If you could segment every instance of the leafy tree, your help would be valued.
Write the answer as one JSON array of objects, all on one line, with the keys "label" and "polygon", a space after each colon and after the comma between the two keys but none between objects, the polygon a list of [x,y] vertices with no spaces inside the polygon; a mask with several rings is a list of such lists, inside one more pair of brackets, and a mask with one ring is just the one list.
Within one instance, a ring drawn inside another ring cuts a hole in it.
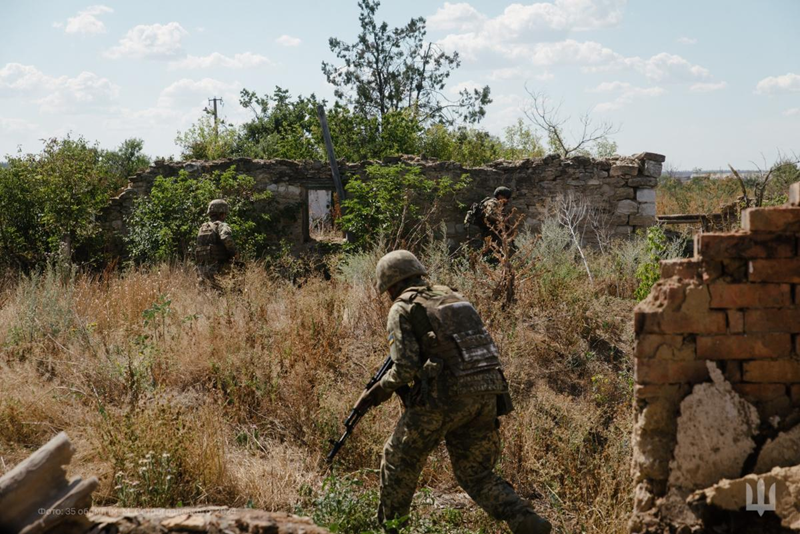
[{"label": "leafy tree", "polygon": [[289,214],[275,212],[272,208],[273,196],[268,192],[257,192],[253,178],[236,172],[234,166],[224,172],[192,177],[182,170],[177,177],[156,177],[149,197],[138,199],[128,223],[129,233],[126,239],[131,259],[137,263],[148,263],[176,259],[184,259],[193,253],[198,229],[206,219],[206,209],[209,202],[215,198],[226,198],[232,208],[226,222],[230,223],[243,258],[260,257],[268,251],[276,230],[274,221]]},{"label": "leafy tree", "polygon": [[104,152],[95,145],[91,145],[82,137],[74,139],[68,136],[63,139],[48,139],[40,153],[10,157],[7,168],[0,170],[0,244],[4,264],[28,269],[41,265],[56,254],[67,260],[95,261],[102,248],[100,228],[96,218],[119,187],[119,181],[103,162]]},{"label": "leafy tree", "polygon": [[545,156],[545,151],[541,143],[540,137],[535,134],[520,117],[515,125],[506,127],[504,131],[504,139],[502,155],[503,159],[518,160]]},{"label": "leafy tree", "polygon": [[237,132],[236,128],[223,121],[215,121],[211,115],[205,114],[184,133],[178,132],[175,141],[181,148],[181,157],[185,159],[211,160],[229,157],[234,155]]},{"label": "leafy tree", "polygon": [[151,162],[150,158],[143,153],[143,140],[136,138],[131,138],[123,141],[117,149],[104,151],[102,152],[101,157],[103,165],[111,176],[118,180],[120,186],[124,186],[128,178],[137,172],[147,168]]},{"label": "leafy tree", "polygon": [[435,180],[427,178],[418,167],[412,167],[400,164],[389,167],[375,165],[367,167],[367,180],[357,177],[351,178],[345,187],[349,198],[342,203],[347,213],[339,221],[342,228],[356,235],[355,247],[363,247],[375,243],[381,239],[386,239],[392,248],[414,248],[421,236],[426,235],[421,229],[439,209],[439,202],[465,187],[468,183],[467,175],[454,179],[445,177]]},{"label": "leafy tree", "polygon": [[259,97],[255,92],[243,89],[240,96],[240,104],[253,112],[254,118],[242,125],[236,144],[235,153],[240,156],[261,158],[310,159],[321,159],[325,154],[320,148],[321,137],[316,112],[317,101],[315,95],[305,98],[300,94],[294,102],[288,91],[276,86],[272,96],[266,95]]},{"label": "leafy tree", "polygon": [[485,106],[491,102],[489,88],[462,90],[456,100],[445,98],[443,91],[452,71],[461,66],[458,53],[448,55],[435,44],[426,41],[426,22],[423,17],[413,18],[404,27],[390,28],[386,22],[377,23],[375,17],[380,4],[379,0],[359,0],[361,32],[354,43],[347,43],[335,37],[329,39],[330,49],[343,64],[322,63],[322,70],[329,82],[336,87],[335,94],[338,99],[352,107],[355,112],[368,117],[377,117],[382,121],[387,114],[409,108],[417,113],[422,123],[437,122],[452,124],[457,120],[472,123],[479,122],[485,114]]}]

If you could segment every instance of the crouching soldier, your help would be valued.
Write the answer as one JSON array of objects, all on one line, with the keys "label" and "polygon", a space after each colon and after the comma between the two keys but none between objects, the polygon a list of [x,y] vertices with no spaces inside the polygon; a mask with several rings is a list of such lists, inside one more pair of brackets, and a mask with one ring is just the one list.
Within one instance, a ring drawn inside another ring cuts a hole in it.
[{"label": "crouching soldier", "polygon": [[195,252],[195,257],[200,283],[220,291],[224,290],[220,278],[230,275],[233,262],[238,256],[237,248],[232,236],[231,226],[224,222],[229,212],[229,206],[227,202],[220,199],[210,201],[207,211],[208,221],[201,226],[198,234]]},{"label": "crouching soldier", "polygon": [[547,534],[552,530],[549,522],[537,515],[529,503],[518,496],[510,484],[493,472],[501,451],[498,417],[512,411],[507,382],[503,376],[497,348],[473,306],[461,295],[449,287],[429,284],[424,278],[426,269],[413,254],[403,249],[386,254],[378,263],[376,273],[379,292],[387,292],[393,301],[387,324],[393,366],[376,385],[362,395],[354,409],[362,413],[386,400],[396,391],[401,397],[406,408],[384,447],[380,473],[380,491],[379,518],[382,523],[407,517],[418,480],[429,454],[441,441],[445,441],[456,479],[473,500],[494,518],[506,521],[514,534]]}]

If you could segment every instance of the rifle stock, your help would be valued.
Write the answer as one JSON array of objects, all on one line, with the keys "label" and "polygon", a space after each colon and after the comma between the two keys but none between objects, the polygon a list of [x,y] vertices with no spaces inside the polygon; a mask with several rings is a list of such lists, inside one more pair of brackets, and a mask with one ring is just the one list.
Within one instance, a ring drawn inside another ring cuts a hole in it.
[{"label": "rifle stock", "polygon": [[[326,458],[327,462],[331,463],[350,435],[353,431],[360,420],[366,412],[360,412],[353,409],[344,422],[345,430],[341,437],[336,441],[331,440],[332,448]],[[374,385],[380,381],[393,365],[393,362],[389,354],[375,374],[374,374],[365,387],[366,391],[370,390]]]}]

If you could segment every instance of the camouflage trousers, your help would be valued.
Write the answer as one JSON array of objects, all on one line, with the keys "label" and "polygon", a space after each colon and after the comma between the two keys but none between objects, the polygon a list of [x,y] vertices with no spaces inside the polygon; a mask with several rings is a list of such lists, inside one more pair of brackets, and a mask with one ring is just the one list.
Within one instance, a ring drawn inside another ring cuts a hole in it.
[{"label": "camouflage trousers", "polygon": [[381,465],[380,502],[378,515],[380,522],[408,516],[410,507],[420,474],[431,451],[444,439],[457,481],[473,500],[493,518],[508,521],[532,512],[530,504],[518,496],[510,484],[493,472],[501,451],[495,395],[483,395],[478,397],[455,399],[443,408],[412,407],[405,410],[384,447]]},{"label": "camouflage trousers", "polygon": [[232,266],[229,263],[222,266],[214,265],[197,265],[198,281],[200,286],[213,289],[219,292],[235,289],[235,283]]}]

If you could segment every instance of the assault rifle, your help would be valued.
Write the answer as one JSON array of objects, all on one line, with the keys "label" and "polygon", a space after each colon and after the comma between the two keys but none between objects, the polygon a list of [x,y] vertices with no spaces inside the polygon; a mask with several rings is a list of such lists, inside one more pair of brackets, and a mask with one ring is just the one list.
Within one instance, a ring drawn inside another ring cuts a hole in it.
[{"label": "assault rifle", "polygon": [[[353,408],[344,423],[345,431],[338,441],[330,440],[332,447],[326,459],[328,463],[331,463],[336,455],[342,447],[347,439],[353,431],[360,420],[366,412],[360,412]],[[393,365],[393,361],[389,355],[386,359],[376,373],[369,381],[365,387],[365,391],[369,390],[382,379],[385,374],[390,370]]]}]

